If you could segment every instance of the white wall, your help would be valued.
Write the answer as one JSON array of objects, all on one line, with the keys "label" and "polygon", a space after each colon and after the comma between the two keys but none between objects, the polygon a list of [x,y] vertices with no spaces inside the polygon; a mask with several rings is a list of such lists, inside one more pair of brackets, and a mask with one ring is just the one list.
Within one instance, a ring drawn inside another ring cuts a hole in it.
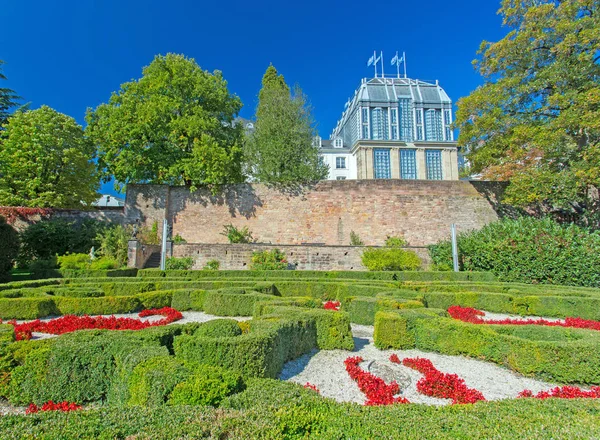
[{"label": "white wall", "polygon": [[[356,157],[346,152],[341,151],[338,153],[321,153],[324,162],[329,168],[328,180],[337,180],[338,177],[344,177],[348,180],[353,180],[357,179],[357,172]],[[336,169],[336,157],[344,157],[346,160],[346,169]]]}]

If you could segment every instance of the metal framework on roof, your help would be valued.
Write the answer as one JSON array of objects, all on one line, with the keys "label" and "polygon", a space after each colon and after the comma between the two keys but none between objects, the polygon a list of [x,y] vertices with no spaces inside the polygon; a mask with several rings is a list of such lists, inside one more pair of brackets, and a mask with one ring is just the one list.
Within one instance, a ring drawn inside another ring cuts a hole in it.
[{"label": "metal framework on roof", "polygon": [[331,139],[342,137],[345,146],[351,147],[358,139],[398,140],[408,141],[423,140],[454,142],[453,135],[449,127],[452,119],[452,101],[437,81],[431,82],[408,78],[376,77],[369,79],[363,79],[352,97],[347,102],[343,113],[331,135]]}]

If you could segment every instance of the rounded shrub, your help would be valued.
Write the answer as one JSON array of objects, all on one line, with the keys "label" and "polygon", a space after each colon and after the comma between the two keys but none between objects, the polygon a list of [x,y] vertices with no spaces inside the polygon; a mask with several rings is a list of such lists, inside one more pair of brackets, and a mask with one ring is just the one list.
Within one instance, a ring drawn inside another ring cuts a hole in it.
[{"label": "rounded shrub", "polygon": [[219,367],[204,365],[199,365],[193,369],[192,375],[185,381],[176,385],[171,394],[167,402],[169,405],[201,405],[218,406],[223,399],[231,395],[239,392],[243,390],[244,386],[241,376],[237,373]]},{"label": "rounded shrub", "polygon": [[131,405],[145,405],[154,406],[164,404],[168,399],[174,388],[188,377],[189,371],[184,367],[182,362],[172,357],[166,356],[158,356],[149,359],[139,364],[135,367],[129,380],[129,393],[130,395],[128,403]]},{"label": "rounded shrub", "polygon": [[421,259],[412,251],[403,249],[396,247],[387,247],[378,249],[374,248],[370,248],[364,251],[361,257],[363,265],[370,271],[413,271],[421,268]]},{"label": "rounded shrub", "polygon": [[195,335],[202,337],[232,337],[242,335],[242,329],[237,321],[229,319],[217,319],[204,323],[196,330]]},{"label": "rounded shrub", "polygon": [[[479,230],[460,233],[458,237],[459,262],[463,271],[492,271],[501,281],[535,283],[544,283],[596,287],[600,287],[600,231],[591,232],[575,225],[562,225],[548,218],[540,219],[529,217],[524,217],[517,219],[506,219],[489,224]],[[452,254],[450,241],[445,241],[428,247],[434,264],[452,266]]]}]

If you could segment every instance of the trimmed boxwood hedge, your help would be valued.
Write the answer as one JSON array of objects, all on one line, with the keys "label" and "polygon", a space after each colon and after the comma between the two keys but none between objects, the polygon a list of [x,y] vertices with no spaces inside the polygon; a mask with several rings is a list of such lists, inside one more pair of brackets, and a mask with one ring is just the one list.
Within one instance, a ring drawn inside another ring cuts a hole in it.
[{"label": "trimmed boxwood hedge", "polygon": [[412,348],[452,355],[463,355],[495,362],[522,374],[564,383],[600,384],[600,358],[597,354],[600,347],[600,335],[598,331],[557,327],[543,328],[536,326],[522,327],[472,324],[444,317],[437,317],[428,309],[416,309],[380,312],[376,313],[374,338],[377,348],[407,349]]},{"label": "trimmed boxwood hedge", "polygon": [[0,319],[35,319],[44,317],[58,313],[54,302],[51,298],[40,298],[33,297],[29,298],[0,298]]}]

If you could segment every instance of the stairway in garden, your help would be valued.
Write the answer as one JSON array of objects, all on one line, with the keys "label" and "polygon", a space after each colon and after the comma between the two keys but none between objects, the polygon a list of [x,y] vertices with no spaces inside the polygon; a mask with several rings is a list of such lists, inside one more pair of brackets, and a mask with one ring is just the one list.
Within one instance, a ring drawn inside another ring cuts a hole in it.
[{"label": "stairway in garden", "polygon": [[144,268],[159,268],[160,266],[161,256],[160,252],[153,252],[148,259],[144,265]]}]

